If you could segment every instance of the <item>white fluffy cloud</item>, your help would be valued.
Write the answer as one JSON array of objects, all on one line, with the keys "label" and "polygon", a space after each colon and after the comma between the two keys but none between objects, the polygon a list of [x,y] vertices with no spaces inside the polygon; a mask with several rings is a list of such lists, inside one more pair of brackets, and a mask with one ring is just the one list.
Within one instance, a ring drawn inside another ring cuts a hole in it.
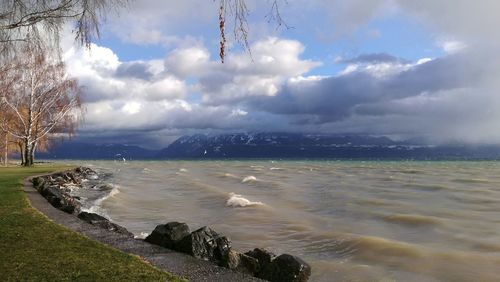
[{"label": "white fluffy cloud", "polygon": [[[269,38],[252,45],[253,58],[246,53],[230,55],[223,66],[218,60],[212,60],[207,50],[201,45],[175,49],[167,54],[165,60],[158,60],[123,62],[108,48],[95,45],[89,50],[71,48],[63,55],[70,75],[79,79],[80,83],[84,88],[84,101],[87,108],[85,122],[80,131],[80,135],[94,136],[98,133],[114,131],[117,136],[134,132],[151,135],[167,130],[226,130],[257,129],[263,120],[268,120],[275,114],[262,112],[250,112],[239,105],[246,97],[257,96],[271,96],[276,94],[284,81],[290,77],[304,74],[319,63],[299,58],[304,48],[298,41]],[[276,128],[283,127],[283,119],[272,117],[277,120]]]}]

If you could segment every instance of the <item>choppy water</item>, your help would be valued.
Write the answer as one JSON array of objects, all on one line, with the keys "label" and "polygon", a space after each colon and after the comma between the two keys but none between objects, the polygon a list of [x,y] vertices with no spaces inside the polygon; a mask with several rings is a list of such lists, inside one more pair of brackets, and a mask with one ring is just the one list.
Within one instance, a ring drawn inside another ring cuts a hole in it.
[{"label": "choppy water", "polygon": [[188,223],[192,229],[207,225],[231,238],[235,249],[245,251],[257,246],[269,248],[276,253],[290,253],[302,257],[313,266],[313,281],[500,281],[500,162],[357,162],[335,161],[235,161],[91,162],[78,162],[113,174],[110,180],[115,188],[111,194],[96,201],[98,206],[93,209],[105,214],[137,235],[153,230],[156,225],[170,221],[180,221]]}]

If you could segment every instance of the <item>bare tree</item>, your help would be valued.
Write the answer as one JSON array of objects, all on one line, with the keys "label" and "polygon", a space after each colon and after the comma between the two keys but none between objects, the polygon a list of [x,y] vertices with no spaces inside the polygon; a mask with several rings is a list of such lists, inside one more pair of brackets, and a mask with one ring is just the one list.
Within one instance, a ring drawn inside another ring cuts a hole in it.
[{"label": "bare tree", "polygon": [[38,48],[26,48],[24,52],[15,58],[9,71],[15,80],[8,91],[1,91],[0,106],[4,110],[1,116],[6,117],[11,117],[7,123],[0,123],[1,129],[15,138],[21,140],[23,145],[22,152],[25,167],[33,165],[35,152],[40,142],[44,141],[53,133],[66,134],[72,134],[82,109],[80,97],[80,90],[76,81],[68,77],[63,63],[48,59]]},{"label": "bare tree", "polygon": [[89,46],[93,39],[99,36],[99,25],[102,18],[111,8],[122,6],[126,4],[129,0],[2,0],[0,3],[0,51],[3,55],[10,54],[18,50],[17,43],[30,41],[31,43],[44,44],[50,44],[57,48],[59,40],[60,33],[65,23],[71,23],[75,34],[75,39],[83,45]]}]

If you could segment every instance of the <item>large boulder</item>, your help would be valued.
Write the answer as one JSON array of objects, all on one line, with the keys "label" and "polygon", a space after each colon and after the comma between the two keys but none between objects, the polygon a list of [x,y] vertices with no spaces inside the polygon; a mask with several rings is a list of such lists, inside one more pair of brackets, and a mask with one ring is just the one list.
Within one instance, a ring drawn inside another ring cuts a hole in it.
[{"label": "large boulder", "polygon": [[131,237],[135,236],[133,234],[123,227],[114,223],[110,222],[109,220],[104,217],[94,213],[84,212],[80,212],[77,217],[85,221],[90,224],[98,226],[107,230],[126,235],[130,237]]},{"label": "large boulder", "polygon": [[60,190],[59,186],[55,185],[50,185],[52,186],[45,187],[40,191],[43,197],[45,197],[50,204],[54,207],[63,211],[70,214],[74,213],[79,207],[79,203],[70,197],[66,197]]},{"label": "large boulder", "polygon": [[229,258],[229,254],[231,250],[231,242],[229,238],[225,236],[219,236],[215,238],[216,247],[215,245],[214,256],[214,261],[218,262],[219,265],[225,265]]},{"label": "large boulder", "polygon": [[228,246],[222,246],[218,249],[217,239],[221,236],[210,228],[205,226],[197,230],[186,236],[176,245],[176,249],[180,251],[188,254],[200,259],[213,261],[218,262],[218,261],[222,255],[220,250],[230,249],[230,244],[229,240],[219,240],[219,242],[223,242],[223,244],[228,244]]},{"label": "large boulder", "polygon": [[41,190],[41,192],[42,196],[46,198],[51,205],[57,208],[59,208],[63,206],[64,200],[63,196],[58,186],[56,185],[51,185]]},{"label": "large boulder", "polygon": [[274,259],[269,266],[264,269],[259,273],[258,277],[273,282],[303,282],[308,281],[311,274],[311,267],[305,262],[301,259],[297,257],[287,254],[282,254]]},{"label": "large boulder", "polygon": [[45,177],[36,177],[32,179],[33,187],[39,191],[41,191],[43,188],[47,183],[47,181]]},{"label": "large boulder", "polygon": [[258,273],[259,272],[264,272],[270,267],[271,263],[276,256],[275,254],[267,250],[259,248],[255,248],[255,249],[244,254],[255,259],[258,261],[259,269]]},{"label": "large boulder", "polygon": [[167,248],[171,249],[175,249],[176,244],[191,233],[190,232],[188,225],[184,223],[174,222],[169,222],[169,223],[156,226],[156,227],[150,235],[145,238],[145,241],[154,244]]},{"label": "large boulder", "polygon": [[242,254],[232,250],[229,250],[227,257],[227,260],[221,262],[220,266],[226,267],[237,271],[246,273],[250,274],[254,276],[258,274],[260,269],[259,267],[259,263],[256,259],[245,254]]}]

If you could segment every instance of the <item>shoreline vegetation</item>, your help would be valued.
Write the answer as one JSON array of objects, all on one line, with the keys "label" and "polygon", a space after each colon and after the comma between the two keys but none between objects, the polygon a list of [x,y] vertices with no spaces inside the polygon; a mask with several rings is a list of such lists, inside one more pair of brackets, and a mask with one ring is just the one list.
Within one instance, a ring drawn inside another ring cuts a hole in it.
[{"label": "shoreline vegetation", "polygon": [[70,169],[70,166],[56,166],[44,164],[28,168],[20,167],[0,167],[0,281],[7,281],[171,281],[184,281],[179,278],[152,266],[139,257],[125,253],[90,239],[67,228],[55,223],[31,206],[23,189],[23,180],[28,177]]}]

